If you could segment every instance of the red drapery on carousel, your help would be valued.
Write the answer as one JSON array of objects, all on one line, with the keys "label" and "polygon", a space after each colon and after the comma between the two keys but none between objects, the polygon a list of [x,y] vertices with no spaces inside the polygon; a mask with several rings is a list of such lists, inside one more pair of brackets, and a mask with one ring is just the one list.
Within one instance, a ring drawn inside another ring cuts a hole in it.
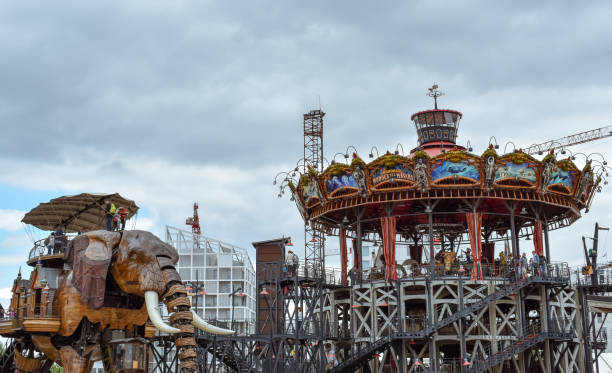
[{"label": "red drapery on carousel", "polygon": [[345,228],[341,226],[340,231],[340,248],[341,270],[341,274],[342,284],[346,286],[347,284],[347,265],[348,257],[347,252],[346,233]]},{"label": "red drapery on carousel", "polygon": [[396,224],[396,217],[385,217],[381,219],[382,236],[385,262],[385,280],[387,281],[391,280],[396,281],[398,280],[395,263],[395,246]]},{"label": "red drapery on carousel", "polygon": [[352,247],[354,256],[353,261],[353,265],[355,268],[359,268],[359,255],[357,247],[357,239],[353,239],[352,242]]},{"label": "red drapery on carousel", "polygon": [[470,280],[481,280],[483,279],[481,263],[482,253],[482,245],[480,239],[481,235],[482,217],[482,213],[466,213],[466,218],[470,241],[470,243],[473,259],[473,266],[471,275]]},{"label": "red drapery on carousel", "polygon": [[533,238],[534,248],[538,256],[542,256],[543,254],[543,241],[542,237],[543,231],[542,224],[541,220],[536,220],[534,226],[533,234]]},{"label": "red drapery on carousel", "polygon": [[422,256],[423,246],[421,245],[410,245],[410,258],[420,264],[422,263]]}]

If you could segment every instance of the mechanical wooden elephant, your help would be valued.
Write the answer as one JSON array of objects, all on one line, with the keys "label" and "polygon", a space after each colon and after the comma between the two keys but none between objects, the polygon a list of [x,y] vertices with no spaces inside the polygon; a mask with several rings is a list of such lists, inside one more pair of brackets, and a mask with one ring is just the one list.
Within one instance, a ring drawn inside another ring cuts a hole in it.
[{"label": "mechanical wooden elephant", "polygon": [[[162,332],[176,335],[175,342],[182,372],[191,373],[197,370],[194,330],[194,326],[212,334],[233,334],[231,330],[223,329],[207,324],[192,311],[187,293],[175,268],[178,258],[176,250],[149,232],[139,231],[110,232],[105,231],[93,231],[76,237],[70,243],[64,256],[65,266],[58,278],[56,291],[52,302],[60,321],[59,329],[56,333],[31,336],[36,348],[63,366],[66,373],[88,372],[94,360],[102,359],[102,348],[115,332],[127,337],[145,337],[145,325],[148,320]],[[161,298],[170,314],[170,325],[163,322],[158,305]]]}]

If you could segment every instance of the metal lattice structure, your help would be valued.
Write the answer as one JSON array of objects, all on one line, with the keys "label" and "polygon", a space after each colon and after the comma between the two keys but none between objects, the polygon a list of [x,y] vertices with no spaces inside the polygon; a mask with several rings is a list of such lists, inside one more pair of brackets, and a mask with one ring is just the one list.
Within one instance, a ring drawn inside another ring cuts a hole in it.
[{"label": "metal lattice structure", "polygon": [[[321,172],[324,166],[323,161],[323,118],[326,114],[320,110],[312,110],[308,113],[304,114],[303,131],[304,141],[303,172],[306,173],[309,167],[313,169],[317,172]],[[323,273],[324,266],[324,256],[323,252],[324,242],[324,235],[320,232],[316,230],[313,226],[306,224],[304,233],[305,247],[305,254],[306,268],[313,272],[312,275],[317,276]]]},{"label": "metal lattice structure", "polygon": [[568,136],[538,144],[532,144],[524,151],[528,154],[542,154],[556,148],[563,148],[588,142],[593,141],[612,136],[612,126],[606,126],[604,127],[582,132]]}]

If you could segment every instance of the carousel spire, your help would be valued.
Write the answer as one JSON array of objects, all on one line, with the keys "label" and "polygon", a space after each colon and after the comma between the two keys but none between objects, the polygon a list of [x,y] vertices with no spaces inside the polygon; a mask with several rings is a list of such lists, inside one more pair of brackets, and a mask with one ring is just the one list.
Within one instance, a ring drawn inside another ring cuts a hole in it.
[{"label": "carousel spire", "polygon": [[434,109],[436,110],[438,109],[437,102],[437,98],[445,94],[437,89],[439,88],[437,84],[433,84],[431,88],[428,88],[428,91],[427,96],[432,97],[434,100]]},{"label": "carousel spire", "polygon": [[462,113],[454,110],[438,108],[437,99],[445,94],[439,90],[439,85],[435,84],[428,89],[427,96],[434,98],[434,109],[425,110],[416,113],[411,116],[411,120],[414,124],[417,132],[418,144],[410,153],[413,154],[419,147],[424,149],[430,156],[434,156],[443,153],[447,150],[451,149],[455,146],[464,152],[465,148],[456,144],[457,133]]}]

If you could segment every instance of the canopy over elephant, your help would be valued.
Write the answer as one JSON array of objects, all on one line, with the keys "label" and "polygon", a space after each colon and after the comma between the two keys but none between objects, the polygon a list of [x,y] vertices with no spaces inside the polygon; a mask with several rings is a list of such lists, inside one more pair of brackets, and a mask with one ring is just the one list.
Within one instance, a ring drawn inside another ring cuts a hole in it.
[{"label": "canopy over elephant", "polygon": [[[175,267],[179,257],[176,250],[149,232],[141,231],[110,232],[106,231],[92,231],[78,236],[71,241],[64,255],[64,268],[57,278],[57,288],[51,303],[59,318],[59,327],[51,332],[31,334],[32,343],[37,350],[64,367],[65,373],[88,372],[94,361],[102,359],[107,344],[118,331],[125,338],[145,338],[145,325],[148,319],[159,331],[175,335],[175,342],[182,372],[189,373],[196,371],[197,367],[194,332],[194,326],[213,334],[233,334],[233,331],[216,327],[205,322],[192,310],[188,296]],[[169,325],[163,321],[159,308],[160,299],[165,304],[169,315]]]}]

